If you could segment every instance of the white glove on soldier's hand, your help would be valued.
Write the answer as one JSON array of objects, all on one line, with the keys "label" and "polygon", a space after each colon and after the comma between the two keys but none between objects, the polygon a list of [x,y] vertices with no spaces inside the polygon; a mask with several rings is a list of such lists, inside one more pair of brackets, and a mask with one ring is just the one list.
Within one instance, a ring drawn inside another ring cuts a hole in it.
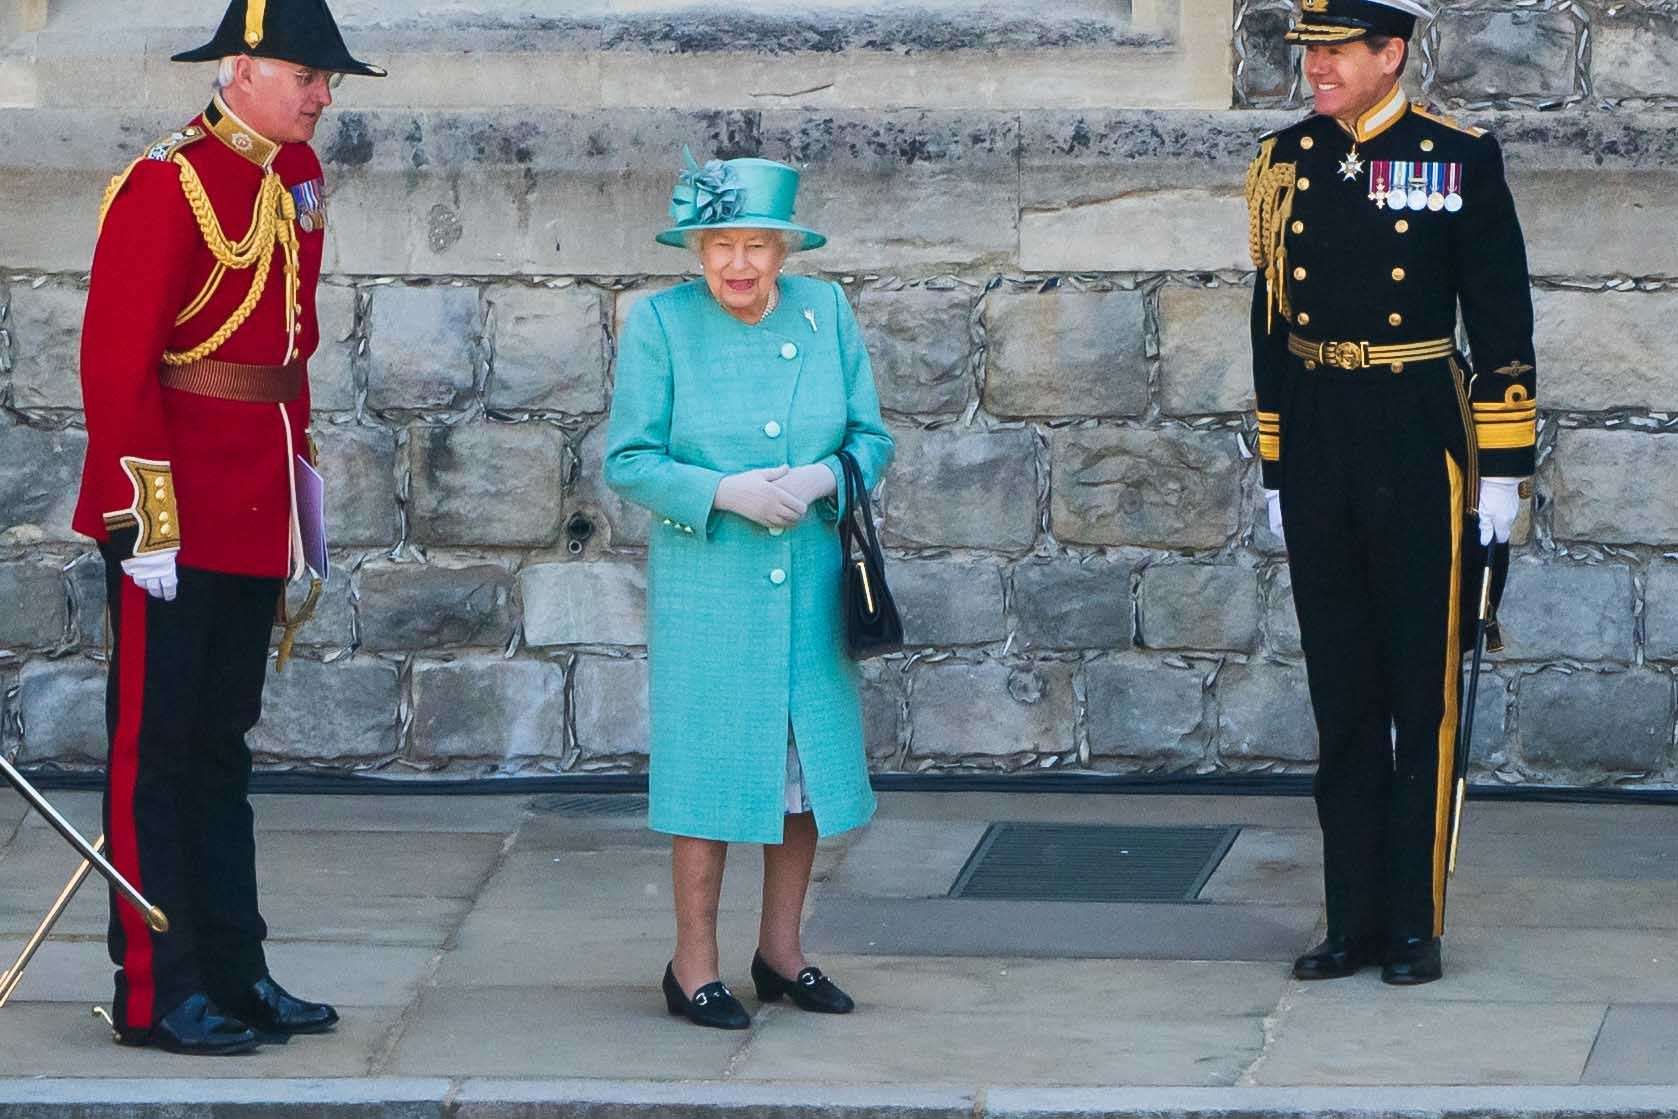
[{"label": "white glove on soldier's hand", "polygon": [[1510,538],[1513,526],[1520,510],[1519,479],[1512,478],[1493,477],[1481,479],[1478,506],[1481,546],[1489,545],[1494,540],[1505,544]]},{"label": "white glove on soldier's hand", "polygon": [[796,524],[805,514],[808,504],[775,484],[789,475],[788,467],[781,466],[754,470],[727,476],[719,484],[713,503],[715,508],[736,514],[767,528],[785,528]]},{"label": "white glove on soldier's hand", "polygon": [[1266,500],[1269,530],[1277,540],[1285,545],[1285,540],[1279,490],[1265,489],[1264,494]]},{"label": "white glove on soldier's hand", "polygon": [[122,570],[153,598],[174,602],[178,589],[177,559],[178,549],[169,550],[126,559],[121,562]]},{"label": "white glove on soldier's hand", "polygon": [[818,500],[832,496],[836,493],[837,481],[831,469],[819,462],[791,469],[774,484],[808,506]]}]

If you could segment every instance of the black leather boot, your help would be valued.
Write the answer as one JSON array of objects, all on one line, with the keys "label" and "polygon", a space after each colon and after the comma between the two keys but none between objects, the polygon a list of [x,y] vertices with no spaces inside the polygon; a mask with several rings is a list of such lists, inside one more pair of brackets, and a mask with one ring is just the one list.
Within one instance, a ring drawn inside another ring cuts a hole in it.
[{"label": "black leather boot", "polygon": [[1393,941],[1388,947],[1382,970],[1382,981],[1387,984],[1405,986],[1427,984],[1443,977],[1441,939],[1411,937]]},{"label": "black leather boot", "polygon": [[1308,981],[1349,977],[1365,966],[1376,962],[1382,957],[1378,943],[1365,938],[1331,936],[1295,960],[1292,973],[1296,979]]},{"label": "black leather boot", "polygon": [[116,1040],[123,1045],[155,1047],[174,1054],[212,1056],[242,1054],[258,1048],[259,1038],[244,1022],[226,1014],[204,993],[194,993],[148,1029],[120,1027],[115,1030]]},{"label": "black leather boot", "polygon": [[686,1017],[696,1025],[712,1028],[735,1030],[750,1028],[751,1019],[744,1007],[721,980],[704,985],[689,999],[674,976],[673,961],[666,969],[662,984],[668,1010],[673,1015]]},{"label": "black leather boot", "polygon": [[249,988],[226,996],[223,1003],[230,1011],[260,1033],[285,1037],[301,1034],[316,1034],[332,1031],[340,1020],[333,1006],[299,1000],[284,989],[269,975],[265,975]]},{"label": "black leather boot", "polygon": [[796,979],[787,979],[778,973],[757,953],[752,961],[751,974],[758,998],[763,1002],[775,1002],[785,995],[800,1009],[811,1012],[830,1014],[847,1014],[855,1009],[855,1002],[817,968],[809,965],[800,971]]}]

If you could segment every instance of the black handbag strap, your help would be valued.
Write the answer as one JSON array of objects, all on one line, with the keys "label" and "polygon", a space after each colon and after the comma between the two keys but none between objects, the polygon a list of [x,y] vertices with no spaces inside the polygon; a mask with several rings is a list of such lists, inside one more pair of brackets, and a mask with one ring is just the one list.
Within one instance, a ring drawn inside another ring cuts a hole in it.
[{"label": "black handbag strap", "polygon": [[[846,482],[846,521],[850,522],[854,516],[861,523],[862,530],[859,534],[871,554],[878,555],[880,550],[869,498],[859,466],[849,451],[840,450],[837,456],[841,462]],[[856,533],[855,523],[851,523],[851,531]],[[849,550],[847,541],[846,556],[848,560]]]}]

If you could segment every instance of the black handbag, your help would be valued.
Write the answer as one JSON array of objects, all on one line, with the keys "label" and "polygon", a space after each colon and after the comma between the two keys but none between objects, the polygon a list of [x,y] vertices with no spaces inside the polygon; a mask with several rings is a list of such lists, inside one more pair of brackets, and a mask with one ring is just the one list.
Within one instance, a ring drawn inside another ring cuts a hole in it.
[{"label": "black handbag", "polygon": [[859,659],[896,651],[903,647],[903,630],[900,616],[885,579],[883,554],[878,541],[869,498],[858,464],[848,451],[838,453],[844,476],[845,512],[838,525],[841,547],[841,606],[844,617],[847,647],[852,656]]}]

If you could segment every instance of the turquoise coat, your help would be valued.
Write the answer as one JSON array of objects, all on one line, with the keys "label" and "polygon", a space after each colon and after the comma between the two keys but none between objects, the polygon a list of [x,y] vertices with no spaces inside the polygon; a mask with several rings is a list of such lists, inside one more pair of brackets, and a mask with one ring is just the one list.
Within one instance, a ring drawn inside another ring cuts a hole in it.
[{"label": "turquoise coat", "polygon": [[855,667],[844,650],[839,594],[838,500],[817,502],[799,525],[777,532],[711,506],[723,476],[755,468],[825,463],[842,479],[835,453],[843,447],[854,455],[871,490],[889,465],[894,447],[880,415],[871,365],[852,310],[838,284],[784,276],[778,306],[760,325],[748,326],[724,311],[701,281],[692,281],[637,303],[621,335],[604,476],[613,490],[654,513],[648,560],[650,695],[650,824],[660,832],[734,842],[778,843],[782,841],[789,718],[795,735],[807,794],[821,835],[835,834],[865,824],[873,812]]}]

